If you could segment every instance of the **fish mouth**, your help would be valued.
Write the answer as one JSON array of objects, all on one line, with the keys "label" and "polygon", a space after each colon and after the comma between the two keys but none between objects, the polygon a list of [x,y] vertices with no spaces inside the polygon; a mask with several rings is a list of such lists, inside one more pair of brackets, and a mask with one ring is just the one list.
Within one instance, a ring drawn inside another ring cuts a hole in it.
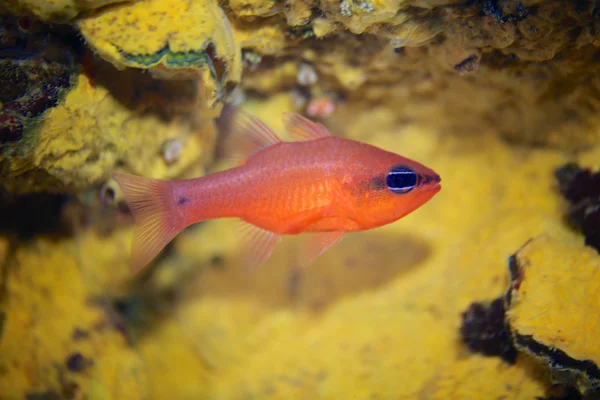
[{"label": "fish mouth", "polygon": [[441,178],[439,175],[435,174],[427,174],[419,177],[419,183],[424,186],[428,189],[437,189],[441,188]]}]

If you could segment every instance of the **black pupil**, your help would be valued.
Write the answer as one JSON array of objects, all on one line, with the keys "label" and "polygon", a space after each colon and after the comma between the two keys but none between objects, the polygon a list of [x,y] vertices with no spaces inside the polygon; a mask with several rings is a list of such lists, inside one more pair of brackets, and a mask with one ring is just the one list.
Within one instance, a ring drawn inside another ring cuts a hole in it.
[{"label": "black pupil", "polygon": [[389,189],[396,193],[408,193],[416,186],[417,182],[417,176],[414,171],[409,168],[405,166],[393,166],[388,174],[386,182]]}]

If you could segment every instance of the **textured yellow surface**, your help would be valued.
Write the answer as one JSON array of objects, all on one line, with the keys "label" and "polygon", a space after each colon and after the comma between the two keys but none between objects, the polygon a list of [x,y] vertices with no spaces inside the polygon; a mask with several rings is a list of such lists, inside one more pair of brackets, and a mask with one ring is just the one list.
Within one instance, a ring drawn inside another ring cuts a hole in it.
[{"label": "textured yellow surface", "polygon": [[[508,286],[507,257],[533,236],[551,232],[558,240],[581,241],[562,223],[560,198],[554,193],[552,172],[565,158],[555,151],[513,149],[492,136],[480,133],[467,140],[409,126],[399,127],[388,109],[381,107],[345,117],[345,124],[330,124],[335,133],[366,141],[424,162],[442,175],[443,190],[435,199],[403,220],[381,229],[349,235],[307,269],[297,269],[294,256],[300,237],[283,241],[266,264],[254,271],[245,270],[239,260],[239,239],[233,220],[209,221],[186,230],[175,240],[171,253],[160,260],[153,274],[141,281],[140,304],[145,324],[129,323],[131,346],[127,346],[122,334],[112,327],[94,334],[80,347],[69,338],[75,325],[86,329],[108,316],[90,299],[125,293],[131,230],[124,228],[103,239],[90,232],[53,243],[42,238],[18,249],[15,257],[10,258],[4,334],[2,340],[3,385],[15,380],[14,399],[32,387],[26,378],[36,373],[44,376],[35,390],[61,388],[58,375],[42,375],[76,349],[96,363],[83,374],[66,374],[79,383],[78,394],[93,399],[115,398],[107,390],[140,390],[120,398],[184,399],[189,398],[237,399],[257,398],[364,399],[533,398],[544,395],[548,388],[543,369],[521,356],[513,367],[498,359],[469,354],[459,338],[460,315],[471,302],[498,297]],[[281,133],[281,112],[292,107],[288,96],[278,96],[265,103],[249,102],[246,107]],[[48,317],[36,318],[42,300]],[[35,340],[34,333],[50,329],[52,333]],[[166,301],[161,293],[172,293],[174,300]],[[34,361],[13,364],[15,358]],[[105,365],[110,356],[112,369]],[[118,384],[111,380],[118,373]]]},{"label": "textured yellow surface", "polygon": [[[341,98],[338,106],[347,108],[340,115],[359,113],[380,103],[392,108],[397,121],[410,121],[450,134],[466,134],[493,127],[502,137],[516,143],[541,144],[566,149],[584,149],[593,145],[600,135],[597,105],[600,84],[595,69],[596,52],[593,7],[539,0],[524,20],[504,22],[479,2],[425,0],[412,2],[398,0],[324,1],[317,3],[307,0],[284,4],[267,0],[239,0],[220,5],[217,1],[143,0],[97,7],[104,2],[78,2],[78,6],[91,9],[73,22],[94,54],[123,70],[110,73],[93,89],[84,75],[66,101],[70,109],[58,107],[41,128],[40,139],[9,163],[2,177],[11,190],[85,189],[106,179],[109,167],[129,162],[132,171],[154,176],[177,176],[199,158],[198,145],[187,139],[196,128],[180,108],[169,114],[174,119],[143,111],[182,106],[193,115],[193,110],[208,106],[216,115],[222,100],[238,82],[242,88],[268,97],[298,89],[298,62],[310,63],[316,74],[318,83],[305,88],[303,96]],[[181,161],[167,165],[156,154],[165,141],[175,138],[184,143]],[[3,5],[26,4],[44,9],[72,4],[53,2],[7,2]],[[143,85],[132,79],[132,68],[158,78]],[[242,49],[254,60],[264,60],[246,69],[242,83]],[[514,13],[515,4],[501,6],[498,13]],[[165,79],[185,80],[180,84],[165,85]],[[95,79],[83,56],[84,72]],[[103,120],[110,121],[107,134],[102,130]],[[192,87],[198,95],[181,94]],[[145,134],[154,126],[161,134]],[[148,89],[154,85],[166,90]],[[311,100],[303,97],[298,104]]]},{"label": "textured yellow surface", "polygon": [[287,26],[281,21],[274,19],[272,24],[244,23],[234,22],[233,29],[236,41],[242,48],[252,50],[265,55],[279,55],[286,46],[286,32]]},{"label": "textured yellow surface", "polygon": [[[597,337],[600,330],[600,322],[596,316],[600,305],[597,295],[600,289],[600,258],[594,249],[582,246],[581,240],[573,241],[558,240],[548,236],[542,236],[526,244],[517,254],[517,263],[520,267],[518,273],[518,286],[511,291],[511,304],[507,314],[511,329],[518,335],[532,336],[532,340],[551,349],[558,349],[579,364],[567,368],[576,376],[575,380],[582,392],[589,388],[600,384],[600,380],[584,372],[585,366],[582,361],[588,361],[594,364],[597,369],[600,364],[600,342]],[[524,345],[522,350],[530,353],[552,366],[553,358],[535,354]],[[557,358],[559,364],[565,362]]]},{"label": "textured yellow surface", "polygon": [[[15,191],[44,190],[81,190],[105,182],[117,166],[138,174],[159,177],[172,177],[180,175],[191,167],[202,167],[201,161],[209,159],[214,137],[214,122],[203,118],[194,86],[188,82],[155,82],[133,69],[116,75],[114,71],[108,64],[98,67],[94,83],[84,74],[80,75],[78,83],[67,96],[64,103],[50,111],[36,134],[35,145],[6,160],[8,166],[3,172],[6,185]],[[180,141],[182,151],[176,161],[168,163],[163,156],[163,147],[167,141]],[[177,114],[173,118],[163,116]],[[40,179],[37,174],[43,171]]]},{"label": "textured yellow surface", "polygon": [[26,15],[33,14],[37,17],[45,21],[51,21],[62,22],[74,18],[80,13],[114,3],[121,2],[125,0],[87,0],[83,1],[73,0],[3,0],[0,6],[0,11],[3,6],[16,15]]},{"label": "textured yellow surface", "polygon": [[544,370],[525,358],[520,357],[515,365],[510,366],[497,358],[487,358],[477,355],[466,356],[447,364],[431,385],[434,389],[432,396],[425,392],[425,398],[430,398],[442,400],[447,399],[482,399],[486,398],[499,399],[534,399],[545,391],[546,374]]},{"label": "textured yellow surface", "polygon": [[[173,78],[202,78],[204,82],[214,92],[209,100],[213,104],[218,93],[226,82],[239,82],[241,75],[241,56],[239,44],[235,41],[230,23],[217,1],[144,0],[139,2],[122,4],[100,10],[78,21],[77,25],[93,50],[119,68],[131,67],[151,70],[158,77]],[[213,64],[222,64],[223,71],[216,71]],[[217,73],[225,74],[221,78]]]},{"label": "textured yellow surface", "polygon": [[263,16],[272,12],[279,9],[280,10],[275,1],[269,0],[229,0],[229,8],[240,17],[248,17]]},{"label": "textured yellow surface", "polygon": [[[140,356],[127,345],[126,338],[115,329],[103,309],[102,299],[92,297],[89,289],[95,287],[95,282],[87,280],[85,265],[89,255],[80,252],[77,241],[61,241],[59,247],[50,240],[43,239],[19,249],[4,265],[7,270],[4,309],[6,313],[2,340],[0,344],[0,394],[3,399],[23,399],[28,394],[52,392],[59,394],[69,393],[73,390],[79,393],[82,387],[91,399],[143,399],[147,390],[147,379],[140,369],[143,365]],[[70,372],[65,361],[74,353],[78,353],[91,362],[82,372]],[[122,258],[114,257],[110,260],[113,266],[123,266]],[[100,262],[97,267],[105,264]]]},{"label": "textured yellow surface", "polygon": [[[115,168],[146,176],[169,178],[199,176],[214,145],[214,117],[227,90],[237,83],[254,98],[243,106],[282,133],[281,113],[300,106],[290,92],[298,89],[300,61],[311,65],[318,83],[304,85],[305,100],[320,94],[339,98],[334,113],[324,122],[335,134],[361,140],[423,162],[442,175],[442,191],[432,201],[399,222],[377,230],[348,235],[310,267],[300,270],[294,261],[300,238],[281,242],[270,261],[253,272],[242,268],[239,232],[231,221],[210,221],[185,230],[147,274],[132,282],[128,276],[131,232],[124,215],[87,223],[74,237],[37,237],[24,244],[1,238],[0,397],[11,399],[224,399],[529,399],[549,394],[548,366],[520,353],[515,365],[469,353],[460,340],[461,313],[473,302],[495,299],[509,288],[507,258],[534,236],[550,234],[553,240],[534,240],[518,254],[532,264],[509,314],[513,328],[578,359],[599,360],[596,342],[581,333],[595,329],[592,283],[584,266],[597,264],[597,255],[580,246],[582,238],[567,228],[562,218],[565,206],[555,189],[553,170],[575,157],[590,167],[599,168],[598,123],[597,31],[594,8],[574,2],[522,1],[525,6],[535,5],[527,17],[501,21],[516,9],[514,2],[463,2],[448,0],[337,0],[282,2],[266,0],[167,0],[142,0],[98,7],[109,1],[5,1],[0,5],[20,14],[28,9],[44,20],[78,18],[74,23],[95,55],[105,60],[87,65],[66,99],[48,113],[29,147],[23,146],[3,166],[3,183],[11,190],[85,190],[105,182]],[[119,222],[123,225],[103,236],[95,232],[96,225]],[[164,146],[177,142],[182,153],[168,162]],[[555,150],[518,146],[514,143],[554,146]],[[579,389],[595,384],[579,374]],[[586,149],[582,155],[564,154],[563,149]],[[242,48],[250,67],[242,74]],[[67,362],[80,353],[84,366]],[[544,315],[530,315],[546,306]]]},{"label": "textured yellow surface", "polygon": [[[593,26],[593,5],[567,2],[540,1],[527,10],[527,18],[501,22],[502,16],[512,15],[519,4],[531,6],[525,2],[465,2],[428,0],[410,1],[329,0],[317,2],[309,20],[303,10],[310,1],[300,3],[298,7],[260,0],[237,1],[228,13],[243,49],[251,49],[262,55],[284,56],[269,60],[255,71],[245,71],[242,85],[254,90],[254,81],[271,82],[272,86],[262,86],[261,91],[267,95],[294,88],[291,84],[283,84],[269,77],[279,73],[289,61],[309,60],[318,72],[318,88],[328,92],[338,93],[359,112],[376,104],[385,104],[394,108],[398,119],[418,121],[435,129],[454,132],[477,132],[483,127],[493,127],[504,137],[512,142],[549,145],[557,148],[585,149],[598,141],[598,81],[594,69],[597,38]],[[314,57],[306,57],[306,52],[312,52]],[[498,6],[497,14],[492,9],[494,4]]]}]

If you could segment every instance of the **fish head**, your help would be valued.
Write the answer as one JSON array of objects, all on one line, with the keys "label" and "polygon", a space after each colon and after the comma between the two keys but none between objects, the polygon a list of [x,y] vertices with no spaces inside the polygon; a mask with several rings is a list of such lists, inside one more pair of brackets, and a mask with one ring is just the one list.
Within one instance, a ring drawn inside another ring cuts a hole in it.
[{"label": "fish head", "polygon": [[374,227],[384,225],[395,221],[412,212],[427,202],[441,190],[441,177],[431,169],[417,162],[393,153],[379,152],[375,157],[369,157],[368,167],[363,169],[357,174],[360,190],[354,190],[355,206],[358,211],[358,219],[362,221],[362,225],[366,227]]}]

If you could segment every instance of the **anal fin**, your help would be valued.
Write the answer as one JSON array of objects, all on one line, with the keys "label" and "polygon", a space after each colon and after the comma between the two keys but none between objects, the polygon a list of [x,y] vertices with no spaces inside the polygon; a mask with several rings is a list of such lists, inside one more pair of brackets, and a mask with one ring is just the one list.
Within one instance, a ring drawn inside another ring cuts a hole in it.
[{"label": "anal fin", "polygon": [[242,252],[245,260],[246,266],[250,269],[254,269],[266,261],[270,256],[275,246],[279,241],[281,236],[275,233],[262,229],[244,221],[240,221],[240,232],[244,243]]},{"label": "anal fin", "polygon": [[306,267],[316,260],[320,256],[339,241],[345,232],[343,231],[329,231],[325,232],[320,232],[308,233],[304,239],[303,247],[299,255],[299,262],[302,267]]}]

